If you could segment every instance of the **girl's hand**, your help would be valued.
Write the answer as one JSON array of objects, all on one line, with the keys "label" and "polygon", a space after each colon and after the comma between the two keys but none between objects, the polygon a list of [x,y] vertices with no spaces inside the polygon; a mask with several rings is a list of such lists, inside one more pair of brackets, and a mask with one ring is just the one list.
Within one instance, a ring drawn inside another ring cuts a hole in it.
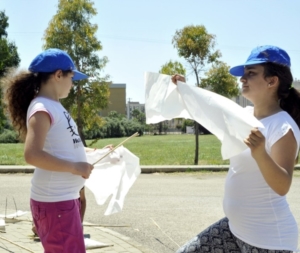
[{"label": "girl's hand", "polygon": [[185,83],[186,82],[185,77],[181,76],[183,75],[176,74],[172,76],[171,79],[173,83],[177,85],[177,81],[180,81]]},{"label": "girl's hand", "polygon": [[266,152],[265,147],[265,138],[263,134],[256,128],[252,129],[250,134],[245,140],[244,138],[244,142],[251,150],[252,157],[255,159],[260,155],[265,152]]},{"label": "girl's hand", "polygon": [[84,162],[77,162],[75,163],[74,164],[74,165],[73,169],[72,174],[79,175],[86,179],[88,179],[94,167],[94,166],[88,163]]}]

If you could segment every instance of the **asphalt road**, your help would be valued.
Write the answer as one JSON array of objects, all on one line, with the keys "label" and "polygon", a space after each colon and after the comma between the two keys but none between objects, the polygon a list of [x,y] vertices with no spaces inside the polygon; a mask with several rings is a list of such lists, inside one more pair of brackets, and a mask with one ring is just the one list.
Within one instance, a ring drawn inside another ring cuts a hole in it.
[{"label": "asphalt road", "polygon": [[[175,252],[179,246],[183,244],[211,224],[219,219],[223,217],[222,200],[224,182],[226,173],[222,172],[208,173],[199,173],[144,174],[140,175],[138,179],[126,197],[125,204],[122,212],[109,216],[103,216],[108,203],[103,206],[97,205],[92,194],[88,189],[86,193],[88,205],[85,220],[92,223],[101,224],[115,225],[119,226],[128,225],[128,227],[107,227],[129,237],[158,253],[164,253]],[[7,198],[7,205],[9,210],[13,210],[15,201],[18,209],[25,211],[29,209],[29,194],[31,174],[0,174],[0,213],[3,214],[5,209]],[[288,196],[289,203],[300,228],[300,173],[298,170],[295,174],[293,184]]]}]

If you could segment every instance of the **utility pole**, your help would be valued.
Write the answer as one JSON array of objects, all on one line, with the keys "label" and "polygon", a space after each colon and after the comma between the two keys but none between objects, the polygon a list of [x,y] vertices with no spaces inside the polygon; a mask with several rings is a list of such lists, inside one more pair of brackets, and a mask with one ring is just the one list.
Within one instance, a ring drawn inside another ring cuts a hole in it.
[{"label": "utility pole", "polygon": [[128,98],[127,112],[127,119],[131,119],[131,113],[130,108],[131,110],[130,102],[132,98]]}]

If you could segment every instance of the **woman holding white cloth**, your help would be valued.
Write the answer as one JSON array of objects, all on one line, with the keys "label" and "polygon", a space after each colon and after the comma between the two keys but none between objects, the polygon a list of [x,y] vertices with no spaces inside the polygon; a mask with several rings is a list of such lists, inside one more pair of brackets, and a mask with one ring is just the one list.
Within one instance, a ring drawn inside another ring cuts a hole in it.
[{"label": "woman holding white cloth", "polygon": [[[266,45],[256,48],[252,51],[245,64],[231,68],[230,73],[235,76],[241,76],[242,88],[242,95],[253,103],[254,107],[246,107],[245,112],[252,114],[265,126],[263,130],[253,129],[244,142],[249,148],[238,155],[230,159],[230,168],[226,179],[223,206],[226,217],[209,227],[179,249],[176,253],[203,252],[233,252],[280,253],[297,251],[298,241],[298,231],[297,224],[287,202],[286,197],[292,182],[294,166],[298,159],[300,140],[300,93],[292,87],[293,79],[290,68],[290,58],[286,52],[278,47]],[[171,78],[175,84],[177,80],[185,82],[184,78],[179,75],[175,75]]]}]

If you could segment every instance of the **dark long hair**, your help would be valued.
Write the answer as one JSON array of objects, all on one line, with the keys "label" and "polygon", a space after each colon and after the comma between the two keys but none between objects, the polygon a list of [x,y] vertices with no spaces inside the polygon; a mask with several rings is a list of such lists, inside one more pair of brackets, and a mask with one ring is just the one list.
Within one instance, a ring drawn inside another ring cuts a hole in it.
[{"label": "dark long hair", "polygon": [[[6,108],[10,117],[12,125],[18,132],[19,136],[21,140],[25,140],[27,132],[27,111],[31,101],[36,97],[40,89],[42,83],[46,82],[54,72],[50,73],[34,73],[26,71],[22,71],[16,74],[12,74],[10,71],[5,77],[1,79],[1,84],[3,87],[5,92],[4,101],[7,107]],[[63,71],[64,76],[73,71]]]},{"label": "dark long hair", "polygon": [[293,87],[292,88],[293,81],[293,77],[289,67],[277,64],[271,63],[266,63],[261,65],[265,66],[264,67],[264,75],[266,79],[266,77],[277,76],[279,79],[279,86],[277,92],[278,97],[280,101],[280,107],[290,115],[294,120],[300,129],[300,92]]}]

